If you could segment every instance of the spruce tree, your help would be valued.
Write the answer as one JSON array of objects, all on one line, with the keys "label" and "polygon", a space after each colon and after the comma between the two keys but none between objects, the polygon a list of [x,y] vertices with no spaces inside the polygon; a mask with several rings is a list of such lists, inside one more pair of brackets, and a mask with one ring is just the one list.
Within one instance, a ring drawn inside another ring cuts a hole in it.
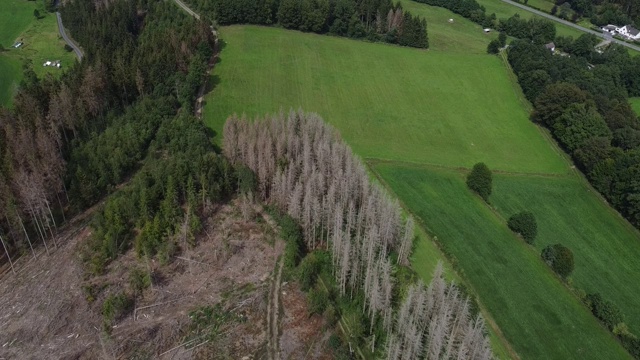
[{"label": "spruce tree", "polygon": [[491,171],[487,166],[487,165],[481,162],[474,165],[473,169],[467,178],[467,186],[472,190],[478,194],[483,200],[487,201],[492,191],[492,175]]}]

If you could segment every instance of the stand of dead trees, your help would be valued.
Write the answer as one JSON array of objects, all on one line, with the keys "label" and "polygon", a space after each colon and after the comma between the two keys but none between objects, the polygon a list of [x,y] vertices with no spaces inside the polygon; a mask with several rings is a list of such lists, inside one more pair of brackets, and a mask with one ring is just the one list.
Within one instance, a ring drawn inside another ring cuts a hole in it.
[{"label": "stand of dead trees", "polygon": [[489,342],[485,335],[484,320],[478,315],[474,320],[471,315],[469,302],[462,296],[456,286],[452,284],[447,285],[444,280],[442,265],[438,264],[432,281],[426,289],[422,283],[411,286],[397,314],[395,325],[387,340],[387,360],[429,359],[493,359]]},{"label": "stand of dead trees", "polygon": [[[377,185],[371,182],[364,166],[337,133],[317,115],[291,111],[288,116],[281,115],[252,122],[234,116],[227,120],[224,130],[224,153],[232,163],[245,165],[257,174],[259,196],[287,213],[301,224],[308,249],[326,248],[331,250],[335,277],[342,296],[352,296],[361,289],[365,296],[364,308],[370,319],[372,328],[377,316],[381,318],[387,335],[393,331],[400,334],[390,339],[403,339],[405,329],[418,328],[408,323],[400,323],[403,319],[394,316],[392,297],[394,282],[392,275],[392,253],[398,254],[397,263],[407,264],[413,240],[413,223],[411,219],[403,222],[398,202]],[[417,340],[420,333],[427,343],[419,348],[430,348],[429,340],[442,338],[433,331],[442,331],[446,340],[453,336],[447,324],[452,319],[457,319],[457,312],[461,310],[459,303],[464,302],[451,287],[444,293],[436,292],[431,298],[439,307],[413,311],[423,324],[438,323],[436,330],[421,328],[419,334],[413,334],[411,340]],[[423,286],[412,289],[411,294],[424,294]],[[480,319],[477,328],[482,340],[484,328]],[[413,307],[416,303],[413,295],[406,300]],[[392,342],[393,347],[406,350],[404,343],[397,345]],[[469,315],[462,314],[458,323],[468,325],[462,318]],[[456,339],[464,331],[455,329]],[[445,283],[436,282],[430,289]],[[481,353],[490,355],[490,349]]]}]

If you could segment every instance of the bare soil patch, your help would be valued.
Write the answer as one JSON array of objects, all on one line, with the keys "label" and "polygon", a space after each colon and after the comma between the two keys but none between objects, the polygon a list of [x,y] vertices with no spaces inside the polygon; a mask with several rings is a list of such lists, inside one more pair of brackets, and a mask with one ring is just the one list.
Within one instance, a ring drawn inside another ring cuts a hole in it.
[{"label": "bare soil patch", "polygon": [[[0,283],[0,359],[125,359],[169,358],[174,359],[257,359],[266,357],[267,308],[270,279],[284,244],[277,240],[276,231],[259,212],[255,219],[245,220],[236,201],[217,209],[204,225],[204,229],[195,248],[182,251],[169,265],[162,266],[156,261],[138,260],[132,250],[110,265],[106,274],[87,281],[77,255],[78,246],[91,235],[91,229],[85,225],[73,230],[74,236],[66,241],[59,241],[60,247],[48,256],[41,253],[38,259],[22,265],[18,274],[6,273]],[[109,336],[102,328],[101,304],[108,295],[128,288],[129,272],[134,267],[146,269],[152,273],[152,286],[136,298],[134,311],[115,323]],[[183,347],[191,320],[188,315],[190,311],[203,306],[211,306],[218,303],[237,316],[236,320],[222,326],[215,341],[192,342]],[[89,303],[83,286],[93,286],[95,300]]]}]

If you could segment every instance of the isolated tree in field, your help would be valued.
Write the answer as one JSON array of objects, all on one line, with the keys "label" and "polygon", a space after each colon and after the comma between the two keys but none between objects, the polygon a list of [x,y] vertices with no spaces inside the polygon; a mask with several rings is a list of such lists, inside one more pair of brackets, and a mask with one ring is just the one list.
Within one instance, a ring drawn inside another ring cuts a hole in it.
[{"label": "isolated tree in field", "polygon": [[40,15],[41,16],[39,11],[38,9],[34,9],[34,10],[33,14],[36,19],[40,19]]},{"label": "isolated tree in field", "polygon": [[537,236],[537,224],[536,219],[533,213],[528,211],[523,211],[518,213],[511,216],[508,221],[508,227],[513,231],[518,234],[520,234],[527,243],[532,244]]},{"label": "isolated tree in field", "polygon": [[474,166],[471,172],[468,176],[466,182],[468,187],[475,192],[487,202],[492,190],[492,174],[489,168],[485,164],[481,162],[474,165]]},{"label": "isolated tree in field", "polygon": [[574,256],[570,249],[560,244],[548,245],[543,249],[541,255],[543,260],[560,276],[565,279],[571,274],[574,269]]},{"label": "isolated tree in field", "polygon": [[487,53],[492,54],[498,54],[500,50],[500,45],[499,40],[495,39],[488,44],[487,51]]}]

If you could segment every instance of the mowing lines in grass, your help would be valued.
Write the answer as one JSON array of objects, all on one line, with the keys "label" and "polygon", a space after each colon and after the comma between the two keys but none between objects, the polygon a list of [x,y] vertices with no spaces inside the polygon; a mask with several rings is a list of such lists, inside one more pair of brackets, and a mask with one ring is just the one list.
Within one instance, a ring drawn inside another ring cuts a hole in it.
[{"label": "mowing lines in grass", "polygon": [[423,221],[455,259],[464,275],[470,282],[515,350],[525,359],[626,359],[630,357],[615,339],[564,286],[540,260],[539,255],[511,233],[502,219],[498,217],[477,197],[471,194],[466,187],[463,174],[446,170],[435,171],[407,166],[380,163],[374,168],[411,211]]},{"label": "mowing lines in grass", "polygon": [[551,149],[519,103],[505,67],[496,56],[453,54],[435,51],[427,51],[278,29],[249,26],[224,27],[220,32],[227,45],[221,53],[221,61],[214,70],[214,83],[219,82],[207,98],[204,121],[220,135],[224,120],[231,114],[245,112],[249,117],[301,107],[308,111],[317,112],[340,130],[341,134],[357,153],[362,157],[469,167],[478,161],[484,160],[492,167],[510,171],[556,173],[567,173],[569,168],[566,162]]},{"label": "mowing lines in grass", "polygon": [[503,217],[507,218],[518,211],[527,210],[535,214],[538,225],[538,234],[535,245],[535,253],[539,254],[544,247],[551,244],[560,243],[570,248],[574,254],[576,266],[571,277],[575,286],[589,293],[599,292],[607,299],[613,301],[625,314],[627,324],[633,333],[640,334],[640,245],[640,236],[637,231],[597,197],[577,178],[553,178],[495,175],[494,180],[494,192],[491,200]]}]

